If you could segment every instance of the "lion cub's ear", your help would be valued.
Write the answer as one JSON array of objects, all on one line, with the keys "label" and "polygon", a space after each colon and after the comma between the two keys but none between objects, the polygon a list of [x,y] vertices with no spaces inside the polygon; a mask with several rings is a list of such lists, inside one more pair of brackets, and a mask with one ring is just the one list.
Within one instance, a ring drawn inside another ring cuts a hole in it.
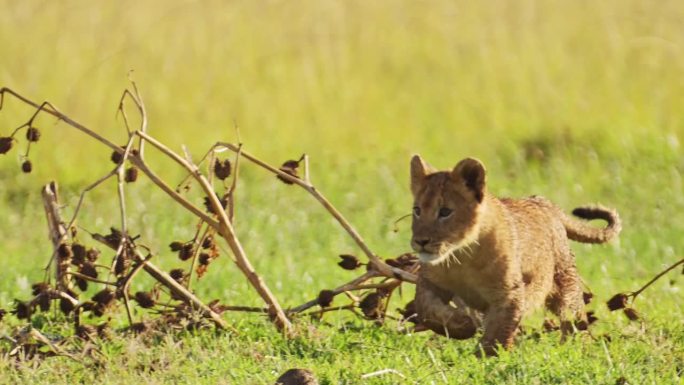
[{"label": "lion cub's ear", "polygon": [[452,176],[458,180],[463,180],[467,188],[469,188],[474,194],[478,202],[482,202],[484,197],[485,185],[485,175],[486,173],[484,165],[478,160],[473,158],[465,158],[456,165],[452,172]]},{"label": "lion cub's ear", "polygon": [[422,186],[427,175],[434,172],[433,168],[429,165],[418,155],[414,155],[411,160],[410,172],[411,176],[411,190],[414,195],[415,196]]}]

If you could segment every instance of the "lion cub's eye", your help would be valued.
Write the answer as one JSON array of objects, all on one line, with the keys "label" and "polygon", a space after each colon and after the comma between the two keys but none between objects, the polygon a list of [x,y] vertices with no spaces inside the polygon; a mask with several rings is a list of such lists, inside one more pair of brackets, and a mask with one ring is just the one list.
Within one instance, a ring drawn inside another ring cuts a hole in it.
[{"label": "lion cub's eye", "polygon": [[445,207],[441,207],[438,213],[439,218],[445,218],[451,215],[453,211],[454,210]]},{"label": "lion cub's eye", "polygon": [[417,217],[419,217],[421,213],[421,209],[420,208],[416,206],[417,207],[413,207],[413,214]]}]

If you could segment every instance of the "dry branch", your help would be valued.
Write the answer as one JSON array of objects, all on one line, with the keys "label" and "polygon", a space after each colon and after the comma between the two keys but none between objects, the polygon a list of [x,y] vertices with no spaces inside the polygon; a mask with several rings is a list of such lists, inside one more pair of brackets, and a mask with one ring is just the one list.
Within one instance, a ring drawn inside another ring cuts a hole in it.
[{"label": "dry branch", "polygon": [[[55,252],[60,246],[66,237],[67,231],[61,219],[58,202],[58,188],[56,183],[52,182],[43,187],[42,192],[42,198],[48,224],[49,233]],[[67,275],[70,273],[70,261],[61,257],[55,265],[55,276],[56,288],[61,291],[69,290],[73,287]]]},{"label": "dry branch", "polygon": [[[386,277],[395,278],[408,282],[415,283],[417,279],[416,275],[408,272],[388,265],[381,260],[368,246],[360,235],[354,228],[334,206],[308,180],[303,180],[282,171],[264,162],[241,149],[241,146],[237,146],[231,143],[219,142],[214,146],[227,148],[234,152],[238,152],[246,159],[282,178],[301,187],[311,194],[338,222],[354,240],[367,256],[372,264],[373,268]],[[305,156],[306,163],[304,168],[308,169],[308,157]],[[305,170],[305,176],[309,179],[309,172]]]}]

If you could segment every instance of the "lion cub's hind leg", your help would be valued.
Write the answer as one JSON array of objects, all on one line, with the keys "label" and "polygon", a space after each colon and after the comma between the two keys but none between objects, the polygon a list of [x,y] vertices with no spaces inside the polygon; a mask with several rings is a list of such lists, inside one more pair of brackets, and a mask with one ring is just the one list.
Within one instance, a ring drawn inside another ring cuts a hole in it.
[{"label": "lion cub's hind leg", "polygon": [[419,323],[436,333],[450,338],[459,339],[467,339],[473,337],[480,326],[482,317],[480,313],[466,306],[464,302],[446,291],[423,279],[419,279],[416,288],[415,305]]},{"label": "lion cub's hind leg", "polygon": [[547,298],[546,303],[546,308],[559,317],[561,324],[561,328],[564,337],[568,334],[573,332],[575,328],[580,329],[586,328],[586,315],[584,312],[584,305],[581,281],[577,271],[572,253],[568,250],[566,255],[559,259],[555,268],[553,289]]}]

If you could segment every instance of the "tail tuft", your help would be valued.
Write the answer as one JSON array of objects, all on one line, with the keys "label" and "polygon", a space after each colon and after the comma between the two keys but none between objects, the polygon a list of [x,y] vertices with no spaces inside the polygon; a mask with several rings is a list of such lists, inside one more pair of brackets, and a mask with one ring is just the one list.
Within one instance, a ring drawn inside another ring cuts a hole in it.
[{"label": "tail tuft", "polygon": [[603,243],[608,241],[618,235],[621,230],[621,225],[619,216],[615,210],[599,206],[584,206],[573,209],[572,214],[577,217],[586,220],[603,219],[609,224],[604,228],[595,228],[569,217],[565,218],[564,223],[569,238],[582,243]]}]

